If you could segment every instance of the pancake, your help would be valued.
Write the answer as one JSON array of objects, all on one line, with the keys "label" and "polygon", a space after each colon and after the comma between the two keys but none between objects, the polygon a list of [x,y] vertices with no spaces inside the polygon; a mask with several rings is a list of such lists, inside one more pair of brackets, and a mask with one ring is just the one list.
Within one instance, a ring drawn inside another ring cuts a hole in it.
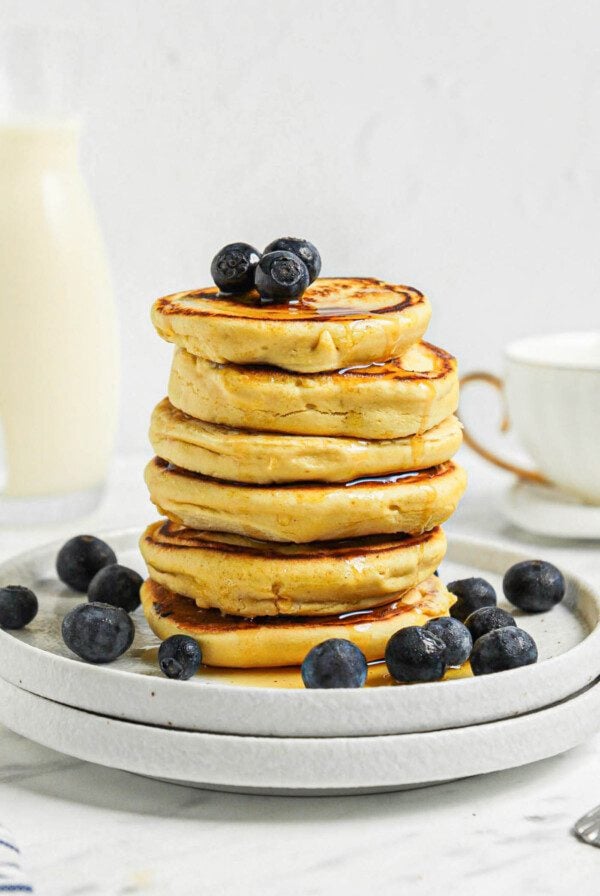
[{"label": "pancake", "polygon": [[396,356],[413,343],[420,340],[427,328],[431,313],[429,301],[416,289],[387,283],[373,278],[323,278],[314,282],[299,300],[281,304],[266,303],[254,293],[236,298],[220,295],[216,287],[176,294],[156,300],[152,309],[152,320],[160,336],[197,356],[219,363],[268,364],[299,372],[333,370],[352,364],[366,364]]},{"label": "pancake", "polygon": [[401,532],[419,534],[439,526],[453,513],[466,486],[466,475],[463,469],[451,461],[424,471],[399,473],[384,477],[362,479],[343,484],[301,483],[273,486],[234,483],[203,476],[171,465],[155,457],[146,467],[145,476],[151,499],[161,513],[174,521],[195,529],[234,533],[268,541],[303,543]]},{"label": "pancake", "polygon": [[161,640],[177,634],[188,635],[197,640],[202,649],[203,661],[205,665],[243,668],[299,665],[312,647],[329,638],[345,638],[354,642],[370,661],[383,658],[387,640],[402,627],[425,624],[430,618],[446,615],[455,600],[436,576],[432,576],[393,602],[372,610],[326,617],[289,617],[283,616],[248,619],[223,615],[217,610],[201,610],[187,598],[177,594],[149,579],[142,585],[141,596],[143,609],[150,627]]},{"label": "pancake", "polygon": [[296,375],[279,369],[257,366],[221,365],[196,357],[180,348],[174,355],[168,390],[169,399],[176,408],[200,420],[237,428],[307,435],[347,436],[369,439],[395,439],[425,432],[452,414],[457,409],[459,388],[456,361],[451,355],[425,342],[411,347],[400,360],[328,373]]},{"label": "pancake", "polygon": [[140,540],[140,548],[152,580],[195,601],[200,608],[218,608],[224,613],[249,617],[281,614],[292,615],[328,615],[372,607],[389,601],[392,595],[406,591],[433,573],[445,555],[446,541],[444,533],[438,528],[421,536],[381,536],[328,543],[314,543],[307,546],[271,543],[228,534],[197,531],[162,520],[149,526]]},{"label": "pancake", "polygon": [[260,484],[308,481],[341,482],[357,478],[411,470],[425,469],[451,459],[462,443],[462,428],[456,417],[451,416],[423,434],[392,440],[376,440],[269,433],[235,429],[198,420],[173,407],[167,398],[155,407],[151,420],[150,441],[157,455],[177,466],[215,478]]}]

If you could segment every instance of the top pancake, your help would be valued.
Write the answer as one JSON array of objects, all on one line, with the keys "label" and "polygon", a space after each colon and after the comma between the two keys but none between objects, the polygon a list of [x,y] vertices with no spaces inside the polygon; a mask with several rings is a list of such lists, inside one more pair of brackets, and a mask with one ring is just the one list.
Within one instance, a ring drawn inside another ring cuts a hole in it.
[{"label": "top pancake", "polygon": [[221,295],[215,287],[179,293],[156,300],[152,308],[152,320],[159,334],[166,340],[186,349],[191,354],[217,363],[266,364],[297,372],[314,372],[334,370],[351,365],[384,361],[397,356],[423,336],[430,320],[431,310],[427,298],[415,288],[392,284],[373,278],[320,278],[309,287],[300,299],[281,304],[266,303],[255,293],[237,297]]}]

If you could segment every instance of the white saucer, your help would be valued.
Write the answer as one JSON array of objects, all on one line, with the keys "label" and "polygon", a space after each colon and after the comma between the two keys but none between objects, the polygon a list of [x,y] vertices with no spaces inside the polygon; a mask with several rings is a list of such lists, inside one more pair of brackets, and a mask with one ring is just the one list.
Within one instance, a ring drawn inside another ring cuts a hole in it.
[{"label": "white saucer", "polygon": [[600,506],[582,504],[575,498],[552,486],[546,486],[519,480],[506,493],[503,505],[503,512],[507,519],[516,526],[534,534],[561,539],[575,539],[600,540]]},{"label": "white saucer", "polygon": [[[404,687],[392,685],[354,690],[297,690],[276,688],[279,672],[264,672],[264,687],[239,686],[235,677],[214,679],[205,670],[188,682],[169,681],[161,675],[156,658],[157,639],[150,631],[140,610],[134,614],[137,632],[133,650],[109,666],[92,666],[75,658],[61,641],[60,625],[63,614],[86,597],[72,593],[55,579],[54,562],[60,543],[35,549],[0,566],[0,584],[23,584],[34,588],[40,599],[40,612],[32,624],[20,632],[0,631],[1,676],[22,689],[75,708],[146,724],[226,734],[290,737],[336,737],[402,734],[465,726],[523,714],[565,698],[582,689],[600,675],[600,599],[592,588],[568,573],[568,593],[563,603],[546,614],[526,616],[513,609],[521,625],[535,637],[541,655],[539,664],[496,675]],[[448,555],[439,572],[445,581],[477,574],[488,578],[501,596],[501,579],[505,569],[525,556],[479,540],[450,537]],[[131,530],[104,534],[122,562],[144,571],[137,545],[139,533]]]},{"label": "white saucer", "polygon": [[600,727],[600,684],[595,684],[567,701],[520,717],[479,725],[424,733],[369,737],[331,738],[287,738],[220,735],[176,730],[125,722],[78,710],[41,698],[0,680],[0,721],[18,733],[62,753],[105,766],[195,786],[248,792],[306,794],[373,792],[407,788],[511,768],[559,754],[579,744]]}]

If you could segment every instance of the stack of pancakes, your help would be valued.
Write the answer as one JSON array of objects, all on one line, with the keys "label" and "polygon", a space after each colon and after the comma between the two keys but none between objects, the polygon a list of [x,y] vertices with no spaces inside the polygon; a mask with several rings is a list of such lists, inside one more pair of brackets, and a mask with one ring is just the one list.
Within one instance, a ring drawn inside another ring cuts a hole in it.
[{"label": "stack of pancakes", "polygon": [[228,297],[211,288],[156,300],[151,315],[159,335],[176,345],[168,391],[153,413],[149,438],[157,455],[145,470],[151,500],[168,519],[152,524],[140,542],[149,573],[141,598],[150,625],[161,638],[185,633],[198,639],[207,665],[238,667],[298,665],[314,645],[332,636],[352,639],[370,660],[382,659],[388,638],[401,627],[446,614],[453,600],[434,573],[447,548],[441,525],[454,511],[466,485],[464,471],[451,460],[461,443],[461,428],[454,414],[459,399],[456,361],[449,354],[421,340],[430,319],[430,304],[419,291],[369,278],[323,278],[315,281],[298,301],[268,306],[256,296]]}]

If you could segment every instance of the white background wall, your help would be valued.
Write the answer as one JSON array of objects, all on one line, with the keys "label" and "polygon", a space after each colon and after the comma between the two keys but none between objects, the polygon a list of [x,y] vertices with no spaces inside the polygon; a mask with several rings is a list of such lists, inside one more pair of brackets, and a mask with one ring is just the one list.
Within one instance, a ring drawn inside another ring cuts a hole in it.
[{"label": "white background wall", "polygon": [[160,294],[207,284],[211,257],[223,243],[240,238],[261,246],[280,234],[310,237],[322,252],[325,274],[368,274],[413,284],[429,293],[435,307],[430,337],[458,355],[464,369],[500,365],[502,345],[515,336],[540,331],[600,326],[600,4],[591,0],[472,0],[368,0],[263,0],[0,0],[3,22],[81,28],[87,59],[83,90],[87,120],[83,162],[108,242],[122,327],[123,401],[120,448],[145,446],[148,414],[165,389],[171,350],[154,335],[147,316],[151,300]]}]

